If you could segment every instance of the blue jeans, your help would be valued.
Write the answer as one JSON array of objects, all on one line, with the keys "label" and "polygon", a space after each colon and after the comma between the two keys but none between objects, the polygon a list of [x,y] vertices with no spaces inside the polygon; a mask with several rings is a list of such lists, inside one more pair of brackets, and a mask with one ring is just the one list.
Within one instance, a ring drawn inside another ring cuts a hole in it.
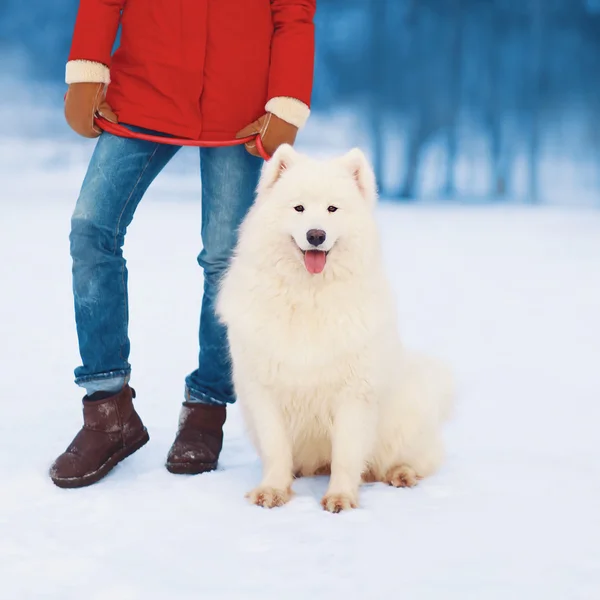
[{"label": "blue jeans", "polygon": [[[72,217],[70,238],[76,323],[82,365],[75,369],[75,381],[90,394],[99,391],[118,391],[130,378],[131,367],[129,361],[127,268],[122,249],[126,232],[138,205],[149,185],[176,153],[180,147],[118,137],[103,133],[98,140]],[[198,368],[186,378],[185,396],[188,401],[215,404],[231,403],[235,401],[226,331],[216,318],[214,305],[219,279],[228,263],[237,240],[237,230],[253,201],[262,161],[248,154],[243,146],[200,149],[202,188],[202,224],[201,233],[203,248],[197,259],[204,272],[204,292],[201,309],[199,339],[200,345]]]}]

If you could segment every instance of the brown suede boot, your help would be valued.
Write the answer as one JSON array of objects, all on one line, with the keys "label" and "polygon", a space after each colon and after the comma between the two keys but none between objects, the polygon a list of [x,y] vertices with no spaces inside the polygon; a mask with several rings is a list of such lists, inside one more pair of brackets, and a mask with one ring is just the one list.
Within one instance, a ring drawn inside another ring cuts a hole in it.
[{"label": "brown suede boot", "polygon": [[65,452],[56,459],[49,472],[52,481],[58,486],[64,488],[76,488],[90,485],[100,480],[117,464],[147,443],[149,439],[148,433],[133,406],[132,400],[135,396],[134,390],[127,385],[119,393],[104,399],[92,401],[84,399],[83,406],[84,425]]},{"label": "brown suede boot", "polygon": [[184,402],[181,413],[178,433],[167,457],[166,467],[171,473],[180,474],[198,474],[216,469],[223,442],[223,428],[226,418],[226,408],[222,406],[215,406],[198,403]]}]

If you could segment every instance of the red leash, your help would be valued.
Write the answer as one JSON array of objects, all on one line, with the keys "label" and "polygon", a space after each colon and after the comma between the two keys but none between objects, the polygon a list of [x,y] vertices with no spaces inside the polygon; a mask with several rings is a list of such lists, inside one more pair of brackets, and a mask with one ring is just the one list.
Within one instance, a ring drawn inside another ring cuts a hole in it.
[{"label": "red leash", "polygon": [[259,134],[254,135],[232,140],[216,141],[202,141],[171,137],[166,137],[131,131],[127,128],[121,125],[113,123],[101,117],[95,117],[95,124],[106,132],[116,136],[141,140],[169,145],[201,147],[220,147],[240,145],[255,140],[258,153],[265,161],[271,158],[266,152]]}]

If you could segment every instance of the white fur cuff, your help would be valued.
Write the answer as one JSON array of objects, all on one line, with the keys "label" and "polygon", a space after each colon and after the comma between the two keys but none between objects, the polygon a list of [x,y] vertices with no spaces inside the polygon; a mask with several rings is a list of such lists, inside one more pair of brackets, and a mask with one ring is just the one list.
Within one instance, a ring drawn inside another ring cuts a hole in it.
[{"label": "white fur cuff", "polygon": [[89,82],[110,84],[110,71],[108,67],[101,63],[87,60],[74,60],[67,62],[65,80],[67,84]]},{"label": "white fur cuff", "polygon": [[266,103],[265,110],[275,115],[281,119],[295,126],[300,129],[304,126],[310,115],[310,110],[308,106],[300,100],[290,97],[281,96],[273,98]]}]

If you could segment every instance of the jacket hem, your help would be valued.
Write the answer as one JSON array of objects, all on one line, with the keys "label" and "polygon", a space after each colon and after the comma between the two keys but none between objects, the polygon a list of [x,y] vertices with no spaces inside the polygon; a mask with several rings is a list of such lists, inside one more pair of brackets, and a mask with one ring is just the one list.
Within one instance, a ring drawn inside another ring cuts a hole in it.
[{"label": "jacket hem", "polygon": [[217,142],[224,142],[236,139],[236,131],[206,131],[198,129],[193,129],[182,124],[169,122],[151,117],[141,115],[136,111],[123,110],[115,109],[119,122],[134,126],[139,127],[170,136],[177,137],[192,141]]}]

